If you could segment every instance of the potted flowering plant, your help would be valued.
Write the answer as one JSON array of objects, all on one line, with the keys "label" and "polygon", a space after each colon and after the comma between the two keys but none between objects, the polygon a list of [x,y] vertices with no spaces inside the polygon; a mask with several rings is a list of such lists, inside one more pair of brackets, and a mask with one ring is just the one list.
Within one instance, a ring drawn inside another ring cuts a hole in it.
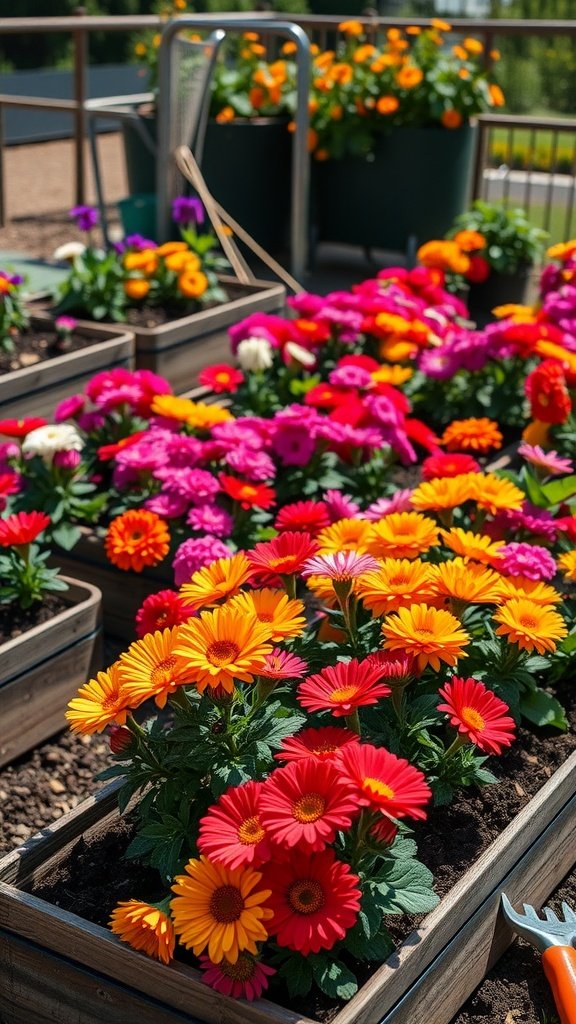
[{"label": "potted flowering plant", "polygon": [[55,404],[69,392],[70,388],[89,379],[92,372],[105,366],[131,365],[134,348],[132,336],[126,332],[87,325],[79,325],[73,318],[64,316],[51,320],[44,316],[29,316],[23,297],[24,278],[6,271],[0,271],[0,404],[3,416],[18,418],[30,415],[43,416],[49,413]]},{"label": "potted flowering plant", "polygon": [[[333,49],[315,57],[311,99],[312,142],[317,183],[316,214],[319,237],[367,246],[405,249],[409,238],[423,239],[444,233],[465,204],[474,138],[471,121],[477,113],[505,103],[501,90],[490,78],[482,62],[482,43],[471,37],[449,48],[444,38],[452,26],[435,18],[428,30],[409,25],[405,32],[392,27],[381,42],[369,40],[360,22],[346,21],[339,26],[344,39]],[[431,180],[435,183],[433,202],[426,184]]]},{"label": "potted flowering plant", "polygon": [[[0,766],[5,764],[61,730],[63,709],[83,674],[97,667],[100,651],[100,592],[93,586],[59,575],[59,570],[47,566],[50,550],[47,540],[50,517],[41,511],[6,513],[6,499],[2,498],[3,511],[0,515],[0,694],[2,705],[2,736],[0,744]],[[12,480],[11,492],[16,492],[21,484],[17,473],[11,474]]]},{"label": "potted flowering plant", "polygon": [[204,228],[205,212],[197,198],[182,196],[173,201],[173,218],[180,228],[181,238],[160,245],[137,234],[128,236],[109,251],[102,250],[93,242],[91,234],[98,222],[98,212],[88,206],[73,210],[78,227],[87,233],[87,245],[78,244],[68,256],[70,267],[68,275],[55,296],[55,314],[72,313],[99,321],[108,320],[125,323],[136,336],[136,367],[162,374],[183,390],[192,386],[197,371],[203,363],[207,344],[213,351],[225,342],[225,328],[239,316],[254,309],[274,310],[283,307],[285,291],[282,286],[264,283],[242,284],[220,273],[229,266],[218,250],[216,237]]}]

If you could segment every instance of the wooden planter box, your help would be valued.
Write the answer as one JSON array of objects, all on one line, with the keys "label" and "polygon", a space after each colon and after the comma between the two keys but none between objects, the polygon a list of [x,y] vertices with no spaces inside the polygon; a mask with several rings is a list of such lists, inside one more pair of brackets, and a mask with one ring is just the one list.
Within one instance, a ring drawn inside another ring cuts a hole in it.
[{"label": "wooden planter box", "polygon": [[[94,344],[82,350],[61,355],[32,366],[0,375],[0,406],[2,417],[19,419],[31,416],[41,416],[51,420],[56,405],[65,398],[83,390],[88,381],[98,372],[119,368],[134,369],[134,335],[123,326],[101,325],[90,322],[79,321],[75,333],[94,340]],[[36,314],[31,319],[32,326],[43,328],[53,320],[47,315]]]},{"label": "wooden planter box", "polygon": [[154,328],[129,327],[134,330],[136,341],[136,368],[149,369],[166,378],[178,393],[196,386],[198,372],[209,364],[230,360],[231,354],[228,328],[254,312],[281,313],[284,309],[286,293],[284,286],[264,281],[251,284],[240,284],[235,279],[222,277],[221,283],[231,297],[229,302]]},{"label": "wooden planter box", "polygon": [[63,576],[70,588],[61,595],[69,606],[50,620],[29,630],[21,636],[0,645],[0,767],[63,729],[66,725],[64,714],[68,702],[101,663],[101,595],[97,587]]},{"label": "wooden planter box", "polygon": [[[193,1024],[313,1024],[312,1020],[264,999],[255,1003],[235,1002],[200,983],[198,972],[184,964],[161,965],[118,942],[110,932],[29,894],[30,885],[62,862],[82,834],[104,828],[116,816],[114,783],[0,861],[0,1012],[4,1024],[26,1024],[30,1021],[84,1024]],[[504,886],[512,900],[542,901],[555,888],[574,860],[573,831],[576,820],[576,752],[566,761],[443,900],[333,1020],[332,1024],[447,1024],[486,970],[495,929],[498,952],[508,937],[497,922],[498,893]]]}]

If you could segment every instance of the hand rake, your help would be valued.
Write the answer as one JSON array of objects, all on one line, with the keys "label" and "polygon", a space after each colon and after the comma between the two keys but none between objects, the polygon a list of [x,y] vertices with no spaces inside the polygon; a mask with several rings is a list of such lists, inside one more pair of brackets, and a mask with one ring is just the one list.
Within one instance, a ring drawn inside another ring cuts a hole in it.
[{"label": "hand rake", "polygon": [[548,906],[543,909],[545,920],[541,919],[535,909],[530,905],[524,904],[524,915],[515,911],[506,895],[502,892],[501,901],[504,918],[512,929],[537,948],[542,954],[542,964],[553,993],[561,1024],[576,1024],[576,913],[563,901],[562,906],[564,920],[559,919]]}]

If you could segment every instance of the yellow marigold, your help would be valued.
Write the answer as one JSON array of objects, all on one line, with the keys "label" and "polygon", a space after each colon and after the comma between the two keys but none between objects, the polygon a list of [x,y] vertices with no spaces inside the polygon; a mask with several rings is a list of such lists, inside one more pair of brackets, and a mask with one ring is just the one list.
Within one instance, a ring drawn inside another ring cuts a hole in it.
[{"label": "yellow marigold", "polygon": [[132,899],[128,901],[120,902],[112,913],[109,924],[112,932],[134,949],[143,951],[149,956],[167,964],[173,959],[175,944],[175,933],[168,906],[163,904],[155,905]]},{"label": "yellow marigold", "polygon": [[557,344],[546,339],[538,339],[534,346],[534,352],[544,358],[556,359],[563,363],[566,370],[573,374],[576,373],[576,354]]},{"label": "yellow marigold", "polygon": [[478,534],[459,528],[452,528],[448,530],[441,529],[440,533],[443,543],[455,553],[463,558],[494,566],[499,548],[503,545],[505,541],[495,541],[489,536]]},{"label": "yellow marigold", "polygon": [[500,582],[500,588],[504,602],[516,598],[526,597],[540,605],[554,605],[562,602],[562,595],[549,584],[522,576],[506,577],[501,575]]},{"label": "yellow marigold", "polygon": [[384,364],[370,374],[375,383],[380,383],[389,384],[393,386],[400,386],[411,378],[414,372],[410,367],[402,367],[398,365],[392,365]]},{"label": "yellow marigold", "polygon": [[470,54],[478,55],[482,53],[484,49],[483,43],[479,40],[472,37],[468,37],[463,40],[463,46]]},{"label": "yellow marigold", "polygon": [[374,322],[381,336],[404,337],[410,328],[410,320],[400,315],[387,312],[381,312],[376,314]]},{"label": "yellow marigold", "polygon": [[339,31],[349,36],[354,37],[361,36],[364,32],[364,26],[357,20],[350,19],[339,23],[338,27]]},{"label": "yellow marigold", "polygon": [[387,339],[380,342],[379,349],[379,354],[381,358],[394,362],[404,362],[414,358],[417,354],[419,350],[416,344],[409,341],[397,339]]},{"label": "yellow marigold", "polygon": [[461,230],[454,236],[454,240],[464,252],[473,252],[484,248],[486,241],[484,237],[480,232],[473,230]]},{"label": "yellow marigold", "polygon": [[241,952],[245,950],[254,955],[258,953],[257,943],[265,941],[269,935],[263,923],[273,918],[273,911],[263,906],[272,891],[259,888],[263,874],[246,867],[232,869],[212,863],[203,855],[200,859],[191,859],[185,867],[186,874],[177,876],[171,890],[176,894],[171,903],[171,908],[175,931],[183,945],[197,956],[207,949],[210,960],[216,964],[226,961],[235,965]]},{"label": "yellow marigold", "polygon": [[152,404],[152,412],[157,415],[169,418],[188,425],[194,429],[207,429],[218,423],[234,419],[233,415],[227,410],[215,404],[211,405],[200,402],[195,402],[190,399],[171,395],[155,395]]},{"label": "yellow marigold", "polygon": [[382,519],[372,524],[370,536],[368,540],[368,552],[376,557],[406,558],[411,559],[416,558],[438,542],[438,528],[435,521],[417,512],[401,512],[389,514]]},{"label": "yellow marigold", "polygon": [[432,18],[430,23],[433,29],[435,29],[439,31],[450,32],[452,28],[451,24],[442,19],[436,18]]},{"label": "yellow marigold", "polygon": [[184,583],[180,589],[180,594],[185,605],[193,610],[210,607],[238,593],[245,582],[250,579],[253,572],[252,566],[244,553],[240,552],[231,557],[217,559],[210,564],[198,570],[193,574],[189,583]]},{"label": "yellow marigold", "polygon": [[228,603],[229,607],[239,609],[244,614],[256,617],[259,622],[267,625],[270,631],[270,637],[273,642],[278,642],[300,636],[304,631],[306,624],[306,620],[303,614],[304,608],[303,602],[297,599],[291,599],[281,590],[269,588],[264,588],[257,590],[243,591],[232,598]]},{"label": "yellow marigold", "polygon": [[437,594],[444,595],[462,602],[477,603],[501,603],[502,597],[499,574],[492,569],[466,561],[463,557],[457,557],[452,560],[441,563],[436,567],[437,574],[436,579]]},{"label": "yellow marigold", "polygon": [[145,566],[152,566],[161,562],[167,554],[170,546],[170,536],[167,523],[155,513],[143,510],[130,510],[115,518],[109,526],[105,540],[105,549],[107,557],[112,564],[125,571],[141,572]]},{"label": "yellow marigold", "polygon": [[146,43],[140,41],[135,44],[134,48],[134,52],[136,56],[146,56],[147,50]]},{"label": "yellow marigold", "polygon": [[352,81],[353,75],[353,70],[351,66],[344,62],[335,62],[329,69],[327,73],[327,78],[341,85],[347,85]]},{"label": "yellow marigold", "polygon": [[233,107],[227,105],[217,114],[215,119],[217,123],[228,123],[232,122],[235,118],[235,112]]},{"label": "yellow marigold", "polygon": [[118,664],[122,688],[128,694],[133,707],[137,707],[147,699],[154,698],[158,707],[163,708],[166,704],[169,695],[175,692],[178,686],[194,683],[194,679],[186,660],[175,653],[179,635],[179,627],[175,626],[147,634],[133,643],[120,657]]},{"label": "yellow marigold", "polygon": [[496,107],[501,107],[505,105],[505,96],[500,86],[496,83],[490,83],[488,87],[489,94],[492,105]]},{"label": "yellow marigold", "polygon": [[566,578],[572,581],[576,581],[576,550],[571,550],[561,555],[558,559],[558,567]]},{"label": "yellow marigold", "polygon": [[468,54],[466,50],[462,46],[458,45],[454,45],[452,48],[452,54],[458,59],[463,61],[468,59]]},{"label": "yellow marigold", "polygon": [[405,30],[407,35],[416,36],[421,34],[422,30],[419,26],[415,26],[407,26]]},{"label": "yellow marigold", "polygon": [[282,45],[281,50],[281,54],[288,56],[292,55],[297,52],[298,48],[296,43],[292,41],[288,41]]},{"label": "yellow marigold", "polygon": [[501,447],[503,438],[496,422],[486,417],[472,417],[465,420],[456,420],[449,424],[443,433],[441,443],[446,446],[448,451],[472,451],[483,454],[492,449],[497,449]]},{"label": "yellow marigold", "polygon": [[317,537],[320,553],[335,552],[341,550],[355,550],[361,553],[366,553],[368,549],[367,543],[371,530],[371,523],[365,520],[350,518],[343,518],[320,531]]},{"label": "yellow marigold", "polygon": [[383,645],[386,650],[400,650],[414,657],[421,672],[429,665],[437,672],[443,663],[454,667],[460,657],[467,657],[463,649],[470,641],[470,637],[456,617],[446,610],[434,608],[423,603],[418,603],[406,608],[399,609],[398,613],[388,616],[382,624]]},{"label": "yellow marigold", "polygon": [[193,255],[190,251],[188,244],[185,242],[176,240],[164,243],[155,250],[157,256],[164,258],[171,256],[178,253],[189,253]]},{"label": "yellow marigold", "polygon": [[165,259],[165,267],[169,270],[179,273],[185,269],[189,271],[197,271],[201,266],[201,260],[196,254],[189,251],[183,251],[168,255]]},{"label": "yellow marigold", "polygon": [[491,311],[495,318],[500,319],[504,319],[514,317],[526,318],[532,320],[534,313],[532,306],[514,303],[507,303],[494,307]]},{"label": "yellow marigold", "polygon": [[376,52],[376,47],[371,44],[366,44],[363,46],[359,46],[353,56],[354,63],[362,63],[371,58]]},{"label": "yellow marigold", "polygon": [[147,275],[151,276],[156,272],[158,265],[158,260],[156,251],[152,249],[145,249],[140,251],[127,253],[124,258],[124,266],[127,271],[140,270]]},{"label": "yellow marigold", "polygon": [[112,665],[109,669],[101,672],[78,690],[78,696],[70,700],[65,716],[73,732],[87,735],[100,732],[112,722],[122,726],[125,722],[130,701],[129,695],[122,689],[121,679],[117,665]]},{"label": "yellow marigold", "polygon": [[419,263],[425,266],[464,275],[468,272],[470,265],[469,258],[453,240],[432,240],[421,246],[417,252],[417,258]]},{"label": "yellow marigold", "polygon": [[400,88],[407,89],[412,89],[418,86],[422,81],[424,77],[423,73],[420,68],[407,64],[398,71],[396,75],[396,80]]},{"label": "yellow marigold", "polygon": [[569,633],[564,620],[552,606],[541,605],[528,598],[513,598],[505,603],[493,616],[494,620],[500,624],[496,630],[496,634],[506,636],[510,642],[517,644],[519,648],[529,651],[535,650],[540,654],[556,651],[557,642]]},{"label": "yellow marigold", "polygon": [[418,559],[414,560],[387,558],[382,561],[379,570],[367,573],[358,580],[357,592],[365,607],[369,609],[374,616],[381,616],[418,602],[432,603],[436,593],[434,582],[435,576],[435,567]]},{"label": "yellow marigold", "polygon": [[562,262],[572,255],[576,250],[576,239],[572,239],[562,243],[558,243],[549,247],[546,251],[546,255],[551,259],[562,261]]},{"label": "yellow marigold", "polygon": [[421,482],[413,492],[409,501],[417,510],[437,510],[450,509],[460,506],[475,496],[474,483],[472,479],[478,474],[472,472],[450,477],[443,477]]},{"label": "yellow marigold", "polygon": [[522,436],[522,440],[532,445],[538,445],[543,447],[547,447],[549,443],[549,434],[551,425],[542,421],[535,420],[529,423],[523,431]]},{"label": "yellow marigold", "polygon": [[208,280],[206,276],[203,272],[194,269],[190,266],[186,265],[184,269],[180,274],[177,283],[180,291],[186,298],[200,298],[206,291],[208,287]]},{"label": "yellow marigold", "polygon": [[251,683],[255,675],[264,666],[266,657],[272,650],[270,625],[259,622],[257,618],[229,605],[225,605],[210,611],[205,611],[180,627],[179,641],[175,653],[186,659],[190,673],[199,691],[203,692],[207,687],[214,688],[221,687],[228,692],[233,692],[235,680]]},{"label": "yellow marigold", "polygon": [[474,483],[474,499],[480,507],[485,509],[492,515],[496,515],[498,511],[507,509],[514,510],[521,510],[525,497],[524,493],[508,479],[498,477],[492,473],[476,473]]},{"label": "yellow marigold", "polygon": [[124,282],[124,291],[127,297],[135,301],[140,301],[147,297],[150,290],[150,284],[147,280],[135,278],[129,279]]}]

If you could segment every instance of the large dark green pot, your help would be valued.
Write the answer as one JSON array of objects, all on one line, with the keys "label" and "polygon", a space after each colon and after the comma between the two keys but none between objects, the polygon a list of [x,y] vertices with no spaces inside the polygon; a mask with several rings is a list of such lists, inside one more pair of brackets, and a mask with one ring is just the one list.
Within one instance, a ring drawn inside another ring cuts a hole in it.
[{"label": "large dark green pot", "polygon": [[288,243],[289,231],[291,172],[291,138],[285,119],[259,118],[249,121],[238,121],[225,124],[210,122],[207,130],[201,167],[208,187],[216,200],[268,251],[278,251]]},{"label": "large dark green pot", "polygon": [[[132,124],[125,122],[122,126],[127,179],[130,196],[156,192],[156,163],[155,156],[146,145],[141,136]],[[153,141],[156,142],[156,118],[153,112],[142,117],[145,126]]]},{"label": "large dark green pot", "polygon": [[373,154],[367,158],[348,158],[317,163],[313,166],[313,212],[318,240],[403,251],[433,238],[441,238],[450,227],[455,216],[465,209],[468,196],[476,132],[472,126],[466,125],[456,130],[433,127],[420,128],[408,127],[394,129],[391,134],[379,137]]}]

